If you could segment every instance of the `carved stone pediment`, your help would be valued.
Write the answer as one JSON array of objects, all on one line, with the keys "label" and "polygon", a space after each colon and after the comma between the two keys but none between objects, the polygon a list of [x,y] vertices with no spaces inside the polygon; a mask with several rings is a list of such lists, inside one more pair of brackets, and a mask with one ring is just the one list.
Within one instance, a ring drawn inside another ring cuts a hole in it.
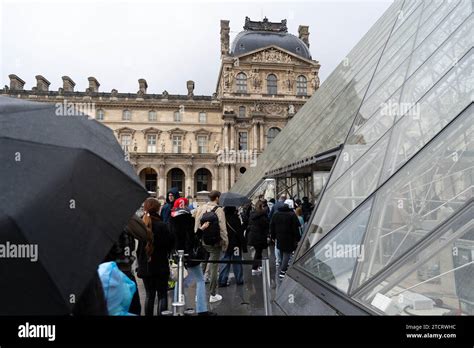
[{"label": "carved stone pediment", "polygon": [[122,127],[115,130],[115,131],[117,134],[130,133],[133,135],[136,131],[137,130],[127,127]]},{"label": "carved stone pediment", "polygon": [[162,131],[157,128],[153,127],[149,127],[147,128],[142,130],[141,132],[145,135],[144,136],[145,139],[148,134],[157,134],[158,136],[159,137],[162,132]]},{"label": "carved stone pediment", "polygon": [[198,138],[198,136],[205,136],[209,139],[212,133],[212,132],[209,131],[203,128],[200,128],[200,129],[193,131],[196,141]]},{"label": "carved stone pediment", "polygon": [[296,58],[286,53],[273,47],[257,52],[246,57],[241,60],[245,62],[256,63],[290,63],[295,62]]},{"label": "carved stone pediment", "polygon": [[172,139],[172,136],[175,135],[180,135],[184,138],[188,132],[185,130],[181,129],[177,127],[173,129],[167,131],[170,136],[170,139]]}]

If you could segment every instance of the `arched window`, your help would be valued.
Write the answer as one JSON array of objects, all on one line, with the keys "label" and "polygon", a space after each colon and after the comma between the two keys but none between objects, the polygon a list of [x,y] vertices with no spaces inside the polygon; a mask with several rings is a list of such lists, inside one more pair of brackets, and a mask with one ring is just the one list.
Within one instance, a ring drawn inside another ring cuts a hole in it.
[{"label": "arched window", "polygon": [[196,187],[197,192],[204,191],[210,191],[211,187],[211,183],[212,179],[211,174],[207,169],[200,168],[202,169],[197,170],[195,175]]},{"label": "arched window", "polygon": [[279,133],[280,131],[280,129],[276,127],[273,127],[268,130],[267,139],[267,144],[268,146]]},{"label": "arched window", "polygon": [[297,84],[296,82],[297,90],[297,95],[307,95],[307,80],[305,76],[301,75],[297,77]]},{"label": "arched window", "polygon": [[239,106],[239,117],[246,117],[246,110],[245,106]]},{"label": "arched window", "polygon": [[96,113],[96,119],[102,121],[104,120],[104,114],[105,114],[103,109],[98,109]]},{"label": "arched window", "polygon": [[130,121],[131,119],[131,111],[127,109],[125,111],[124,109],[122,116],[122,120],[126,121]]},{"label": "arched window", "polygon": [[237,74],[236,78],[237,92],[244,93],[248,92],[247,91],[247,78],[246,74],[241,72],[242,73]]},{"label": "arched window", "polygon": [[272,74],[269,74],[267,78],[267,93],[270,95],[276,95],[278,90],[277,87],[277,79],[276,75]]}]

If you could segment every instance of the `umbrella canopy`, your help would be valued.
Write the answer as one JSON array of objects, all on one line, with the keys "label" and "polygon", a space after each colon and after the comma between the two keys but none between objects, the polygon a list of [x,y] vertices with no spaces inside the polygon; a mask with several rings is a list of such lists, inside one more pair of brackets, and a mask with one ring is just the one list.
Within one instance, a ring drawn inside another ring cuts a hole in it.
[{"label": "umbrella canopy", "polygon": [[0,208],[0,315],[69,314],[86,286],[127,223],[144,199],[148,196],[110,129],[96,121],[84,116],[57,116],[55,105],[28,102],[4,97],[0,97]]},{"label": "umbrella canopy", "polygon": [[222,193],[219,199],[219,205],[224,206],[232,206],[237,207],[242,206],[248,203],[250,203],[250,199],[243,195],[231,192],[224,192],[226,193]]}]

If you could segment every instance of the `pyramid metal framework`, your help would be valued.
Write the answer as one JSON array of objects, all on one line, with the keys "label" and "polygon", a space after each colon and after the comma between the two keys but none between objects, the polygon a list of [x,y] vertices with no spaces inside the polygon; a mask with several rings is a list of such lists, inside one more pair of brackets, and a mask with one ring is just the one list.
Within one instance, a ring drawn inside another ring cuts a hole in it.
[{"label": "pyramid metal framework", "polygon": [[[343,147],[331,171],[329,179],[310,220],[290,271],[278,290],[277,302],[287,314],[336,314],[449,315],[474,314],[474,114],[473,97],[474,75],[473,0],[401,0],[394,3],[356,46],[259,159],[260,163],[236,184],[233,190],[248,193],[263,176],[262,172],[317,153],[337,145],[340,135],[344,133]],[[290,294],[294,294],[294,302],[287,301]]]}]

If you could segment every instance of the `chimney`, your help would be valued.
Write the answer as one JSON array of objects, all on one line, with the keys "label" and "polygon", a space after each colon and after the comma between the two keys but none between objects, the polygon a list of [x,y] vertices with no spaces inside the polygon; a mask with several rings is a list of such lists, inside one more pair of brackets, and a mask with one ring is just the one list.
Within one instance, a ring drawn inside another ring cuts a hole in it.
[{"label": "chimney", "polygon": [[148,87],[147,83],[145,79],[140,79],[138,80],[139,84],[139,91],[143,93],[144,94],[146,94],[147,88]]},{"label": "chimney", "polygon": [[220,36],[221,44],[221,56],[225,56],[229,54],[229,45],[230,37],[229,35],[230,29],[229,25],[230,21],[228,20],[221,20],[220,23],[221,31],[220,29],[221,38]]},{"label": "chimney", "polygon": [[188,80],[186,86],[187,84],[188,96],[188,97],[192,97],[194,95],[193,90],[194,92],[195,85],[194,81],[190,80]]},{"label": "chimney", "polygon": [[91,92],[98,93],[100,84],[95,77],[88,77],[89,85],[88,91]]},{"label": "chimney", "polygon": [[10,83],[10,89],[13,90],[22,90],[24,89],[25,81],[24,81],[16,75],[15,74],[11,74],[9,75]]},{"label": "chimney", "polygon": [[304,25],[300,25],[298,29],[299,37],[307,46],[309,49],[310,44],[309,43],[309,26]]},{"label": "chimney", "polygon": [[67,76],[63,76],[62,78],[63,82],[63,91],[66,92],[74,92],[75,83],[71,78]]},{"label": "chimney", "polygon": [[49,89],[50,82],[45,78],[41,75],[40,75],[35,76],[35,77],[37,81],[37,91],[47,92]]}]

